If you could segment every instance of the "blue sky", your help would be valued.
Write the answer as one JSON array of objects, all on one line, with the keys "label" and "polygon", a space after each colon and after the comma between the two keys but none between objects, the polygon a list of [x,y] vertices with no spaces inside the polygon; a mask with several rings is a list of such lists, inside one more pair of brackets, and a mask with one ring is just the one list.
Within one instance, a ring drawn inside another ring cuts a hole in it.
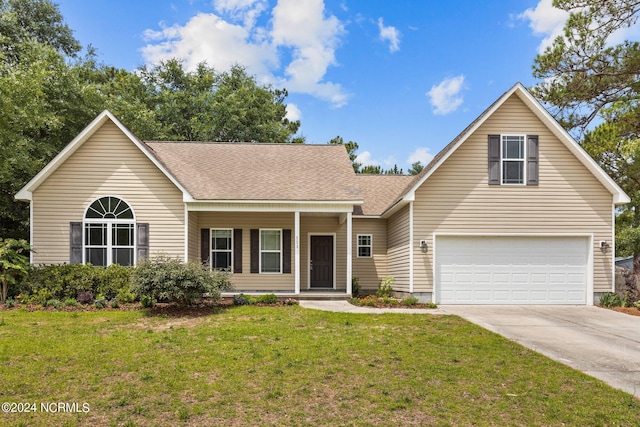
[{"label": "blue sky", "polygon": [[531,71],[533,59],[561,30],[567,15],[551,7],[551,0],[393,0],[57,0],[64,18],[82,44],[94,46],[102,63],[130,70],[171,57],[181,58],[189,69],[202,60],[222,71],[234,63],[244,64],[259,81],[288,89],[288,115],[301,120],[301,131],[309,143],[325,143],[337,135],[358,142],[360,161],[388,168],[396,164],[406,171],[413,161],[427,162],[496,99],[518,81],[527,86],[535,84]]}]

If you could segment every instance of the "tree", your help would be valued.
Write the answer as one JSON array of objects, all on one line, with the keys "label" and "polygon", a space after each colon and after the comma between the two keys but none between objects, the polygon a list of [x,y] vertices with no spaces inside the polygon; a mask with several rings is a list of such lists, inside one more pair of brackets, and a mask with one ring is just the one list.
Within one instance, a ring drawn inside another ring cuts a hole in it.
[{"label": "tree", "polygon": [[74,38],[72,30],[66,25],[57,5],[48,0],[0,0],[0,53],[6,61],[14,63],[19,61],[22,53],[22,46],[29,42],[34,42],[49,46],[64,55],[74,57],[81,49],[80,43]]},{"label": "tree", "polygon": [[377,165],[365,165],[367,166],[363,166],[359,173],[364,174],[382,174],[383,172],[381,166]]},{"label": "tree", "polygon": [[397,164],[394,164],[394,167],[387,170],[383,173],[390,175],[402,175],[404,174],[402,169],[400,168],[398,168]]},{"label": "tree", "polygon": [[226,72],[219,72],[203,63],[199,64],[194,72],[185,71],[180,61],[172,59],[152,67],[142,66],[136,74],[108,67],[105,92],[107,96],[105,103],[136,135],[143,139],[183,141],[266,142],[272,143],[303,142],[303,138],[294,137],[300,126],[300,121],[291,121],[286,118],[286,90],[258,84],[253,76],[248,75],[242,66],[236,65]]},{"label": "tree", "polygon": [[418,175],[424,168],[420,161],[419,161],[412,163],[412,164],[408,171],[410,175]]},{"label": "tree", "polygon": [[26,255],[31,249],[27,241],[23,240],[8,239],[4,240],[0,237],[0,281],[1,285],[0,302],[5,303],[8,293],[8,286],[16,284],[20,279],[26,277],[28,274],[29,259]]},{"label": "tree", "polygon": [[353,141],[348,141],[346,144],[341,136],[337,136],[330,140],[327,144],[336,145],[343,145],[346,149],[355,172],[359,174],[362,164],[357,161],[357,156],[356,152],[359,147],[358,143]]},{"label": "tree", "polygon": [[[616,250],[619,255],[634,255],[634,272],[640,273],[640,168],[636,160],[640,154],[639,136],[640,130],[640,43],[627,40],[615,45],[611,43],[611,34],[636,24],[640,11],[640,1],[622,0],[611,1],[587,0],[554,0],[554,6],[570,12],[570,16],[565,25],[564,36],[558,37],[544,53],[536,57],[533,68],[534,76],[546,81],[533,89],[533,94],[553,108],[552,113],[567,129],[575,134],[585,149],[631,198],[631,203],[620,208],[616,223]],[[594,127],[590,127],[596,118],[603,122]]]},{"label": "tree", "polygon": [[[533,94],[555,108],[554,115],[568,129],[584,132],[602,109],[620,102],[637,103],[640,88],[638,74],[640,67],[640,43],[627,41],[612,46],[608,44],[612,33],[636,24],[640,10],[640,1],[614,0],[604,2],[600,0],[554,0],[554,6],[571,13],[564,27],[564,35],[555,39],[554,43],[535,59],[533,67],[534,76],[546,82],[533,88]],[[633,115],[637,114],[638,109],[634,108]]]}]

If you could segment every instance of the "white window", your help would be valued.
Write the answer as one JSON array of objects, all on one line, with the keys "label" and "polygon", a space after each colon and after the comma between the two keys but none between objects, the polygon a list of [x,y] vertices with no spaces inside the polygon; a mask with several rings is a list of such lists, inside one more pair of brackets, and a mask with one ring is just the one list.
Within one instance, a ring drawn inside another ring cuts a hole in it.
[{"label": "white window", "polygon": [[94,201],[86,211],[84,220],[83,253],[83,262],[98,266],[106,266],[112,264],[119,264],[125,266],[131,266],[135,264],[135,220],[133,212],[128,204],[119,198],[107,196]]},{"label": "white window", "polygon": [[357,235],[357,258],[368,258],[372,257],[372,235]]},{"label": "white window", "polygon": [[260,273],[282,273],[282,230],[278,229],[260,229]]},{"label": "white window", "polygon": [[229,229],[211,229],[211,268],[214,269],[232,271],[233,259],[233,230]]},{"label": "white window", "polygon": [[519,184],[524,185],[526,181],[525,176],[525,135],[502,135],[501,140],[501,180],[502,184]]}]

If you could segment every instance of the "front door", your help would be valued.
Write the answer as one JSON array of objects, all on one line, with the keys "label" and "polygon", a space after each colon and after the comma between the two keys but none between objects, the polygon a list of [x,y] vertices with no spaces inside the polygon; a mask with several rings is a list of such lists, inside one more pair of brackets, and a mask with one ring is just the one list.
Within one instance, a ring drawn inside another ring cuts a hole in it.
[{"label": "front door", "polygon": [[310,274],[310,288],[328,288],[333,289],[333,236],[311,236],[310,247],[311,245]]}]

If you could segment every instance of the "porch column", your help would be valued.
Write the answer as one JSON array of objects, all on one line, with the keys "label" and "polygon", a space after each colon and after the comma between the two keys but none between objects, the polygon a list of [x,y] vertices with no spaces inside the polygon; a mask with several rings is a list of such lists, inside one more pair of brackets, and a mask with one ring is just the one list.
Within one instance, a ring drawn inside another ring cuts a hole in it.
[{"label": "porch column", "polygon": [[294,273],[295,288],[294,293],[296,294],[300,294],[301,267],[300,262],[300,212],[295,210],[294,217],[294,256],[294,262],[295,266]]},{"label": "porch column", "polygon": [[346,221],[346,260],[346,293],[351,295],[352,291],[352,213],[348,211]]}]

